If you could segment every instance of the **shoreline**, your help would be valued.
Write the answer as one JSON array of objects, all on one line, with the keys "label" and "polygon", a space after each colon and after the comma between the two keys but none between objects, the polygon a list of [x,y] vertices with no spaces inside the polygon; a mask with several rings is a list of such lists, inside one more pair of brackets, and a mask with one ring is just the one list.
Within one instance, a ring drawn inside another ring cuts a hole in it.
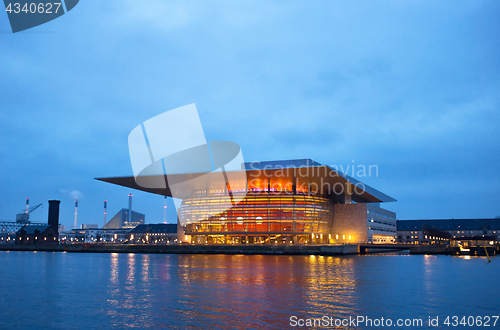
[{"label": "shoreline", "polygon": [[[356,255],[360,253],[360,245],[355,244],[343,245],[257,245],[193,245],[189,244],[175,245],[151,245],[129,244],[72,244],[69,245],[0,245],[0,251],[26,251],[49,252],[97,253],[141,253],[164,254],[236,254],[259,255]],[[379,252],[389,252],[386,250]],[[394,249],[390,251],[398,251]]]},{"label": "shoreline", "polygon": [[189,244],[173,245],[119,244],[88,244],[54,245],[0,245],[0,251],[64,252],[77,253],[140,253],[163,254],[226,254],[233,255],[237,254],[250,255],[354,255],[373,253],[377,253],[394,252],[404,250],[409,250],[409,247],[401,246],[387,247],[389,246],[379,246],[375,248],[359,244],[331,245],[219,245],[193,245]]},{"label": "shoreline", "polygon": [[[410,255],[461,255],[482,256],[487,254],[481,249],[473,249],[471,253],[462,253],[459,248],[443,246],[411,246],[397,245],[393,246],[387,245],[354,244],[338,245],[220,245],[201,245],[183,244],[179,245],[175,244],[170,245],[124,244],[100,244],[78,243],[80,244],[62,245],[14,245],[8,244],[0,245],[0,251],[54,252],[85,253],[134,253],[157,254],[207,254],[248,255],[320,255],[327,256],[358,255],[393,252],[408,250]],[[495,257],[499,252],[496,247],[488,247],[488,254]]]}]

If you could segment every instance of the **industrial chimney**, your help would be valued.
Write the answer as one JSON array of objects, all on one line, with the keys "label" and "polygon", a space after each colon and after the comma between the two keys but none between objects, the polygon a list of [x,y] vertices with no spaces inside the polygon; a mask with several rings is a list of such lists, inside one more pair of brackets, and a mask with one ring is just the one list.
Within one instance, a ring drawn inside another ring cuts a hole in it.
[{"label": "industrial chimney", "polygon": [[167,196],[165,196],[164,201],[164,224],[167,224]]},{"label": "industrial chimney", "polygon": [[77,229],[77,222],[78,206],[78,200],[76,200],[75,203],[75,211],[74,215],[75,213],[74,224],[74,229]]},{"label": "industrial chimney", "polygon": [[49,205],[48,220],[48,225],[52,227],[58,232],[59,218],[59,211],[60,201],[58,200],[50,200],[48,201]]},{"label": "industrial chimney", "polygon": [[132,221],[132,199],[133,195],[131,194],[129,194],[129,206],[128,219],[129,225]]},{"label": "industrial chimney", "polygon": [[104,215],[103,224],[103,229],[106,224],[107,207],[107,200],[105,200],[104,203],[104,212],[103,217]]}]

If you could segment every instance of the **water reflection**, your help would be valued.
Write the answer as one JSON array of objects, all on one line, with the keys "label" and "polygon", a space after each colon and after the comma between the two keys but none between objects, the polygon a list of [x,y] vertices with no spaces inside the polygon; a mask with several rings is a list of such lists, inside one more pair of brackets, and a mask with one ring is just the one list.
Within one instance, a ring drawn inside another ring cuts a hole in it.
[{"label": "water reflection", "polygon": [[118,254],[116,253],[111,253],[111,261],[110,274],[111,272],[110,278],[110,282],[113,284],[117,284],[118,278]]},{"label": "water reflection", "polygon": [[127,271],[128,271],[126,280],[126,284],[130,286],[126,288],[133,288],[136,282],[136,259],[135,254],[131,253],[132,254],[128,254],[127,263]]},{"label": "water reflection", "polygon": [[353,262],[352,258],[329,257],[319,256],[312,256],[307,259],[309,271],[306,275],[307,284],[299,294],[304,296],[304,303],[301,310],[308,311],[311,317],[320,317],[324,315],[328,315],[338,317],[347,317],[354,314],[356,302],[352,293],[356,290],[356,280],[354,275]]},{"label": "water reflection", "polygon": [[[443,256],[422,256],[382,255],[345,257],[305,256],[185,255],[37,253],[8,252],[0,254],[0,277],[0,298],[7,302],[0,311],[1,324],[22,325],[27,328],[40,328],[40,324],[47,324],[46,328],[85,328],[108,327],[121,329],[126,327],[147,328],[199,329],[204,328],[235,329],[289,328],[290,316],[295,315],[300,318],[310,318],[326,316],[337,318],[361,315],[372,317],[410,318],[437,315],[497,315],[496,293],[500,292],[500,285],[496,279],[500,265],[494,258],[489,265],[484,259]],[[30,315],[20,320],[16,315],[27,308],[31,311]]]},{"label": "water reflection", "polygon": [[[220,323],[221,316],[230,317],[232,321],[231,326],[237,328],[245,328],[249,318],[263,326],[280,325],[294,313],[307,317],[320,317],[327,314],[339,316],[352,314],[355,301],[352,293],[355,289],[355,279],[353,275],[352,258],[285,256],[237,256],[221,255],[219,256],[180,256],[178,267],[180,305],[175,311],[183,316],[188,323],[201,318],[210,324]],[[209,302],[201,306],[195,303],[201,299]]]},{"label": "water reflection", "polygon": [[149,312],[153,307],[151,301],[156,289],[151,285],[155,276],[155,271],[151,266],[150,255],[142,255],[138,257],[134,254],[118,254],[114,253],[110,255],[110,273],[109,282],[107,290],[108,299],[107,301],[109,308],[106,309],[106,314],[113,317],[117,322],[112,324],[118,326],[136,326],[140,324],[143,326],[151,326],[149,319]]}]

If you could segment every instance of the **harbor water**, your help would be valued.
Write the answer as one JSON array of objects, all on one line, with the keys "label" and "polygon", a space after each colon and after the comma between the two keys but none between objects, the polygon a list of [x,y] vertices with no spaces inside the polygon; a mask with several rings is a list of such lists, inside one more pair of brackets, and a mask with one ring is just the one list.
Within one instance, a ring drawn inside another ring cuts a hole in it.
[{"label": "harbor water", "polygon": [[0,329],[97,329],[101,328],[174,329],[286,329],[306,328],[307,322],[320,318],[329,322],[317,323],[311,328],[368,329],[377,327],[364,324],[335,324],[335,320],[347,320],[359,317],[373,320],[423,320],[422,325],[407,328],[435,329],[428,320],[438,318],[439,328],[454,328],[443,324],[447,317],[491,317],[500,314],[500,280],[500,259],[493,257],[491,263],[484,257],[410,255],[403,253],[345,256],[198,255],[34,252],[0,251]]}]

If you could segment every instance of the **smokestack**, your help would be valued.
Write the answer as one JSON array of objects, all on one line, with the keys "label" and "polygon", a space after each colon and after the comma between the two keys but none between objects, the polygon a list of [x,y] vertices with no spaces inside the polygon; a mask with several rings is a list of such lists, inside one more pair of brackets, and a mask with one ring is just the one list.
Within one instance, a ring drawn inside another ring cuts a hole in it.
[{"label": "smokestack", "polygon": [[132,199],[133,195],[131,194],[129,194],[129,207],[128,218],[128,222],[131,223],[132,221]]},{"label": "smokestack", "polygon": [[29,214],[29,198],[27,198],[26,201],[26,212],[25,210],[26,214]]},{"label": "smokestack", "polygon": [[167,196],[165,196],[164,203],[164,224],[167,224]]},{"label": "smokestack", "polygon": [[58,231],[59,219],[59,211],[60,201],[58,200],[50,200],[48,201],[49,205],[48,220],[48,225],[53,227],[57,231]]},{"label": "smokestack", "polygon": [[107,205],[107,200],[105,200],[104,203],[104,214],[103,225],[103,229],[106,224]]},{"label": "smokestack", "polygon": [[76,200],[75,203],[75,211],[74,215],[75,213],[74,224],[74,229],[77,229],[77,222],[78,206],[78,200]]}]

